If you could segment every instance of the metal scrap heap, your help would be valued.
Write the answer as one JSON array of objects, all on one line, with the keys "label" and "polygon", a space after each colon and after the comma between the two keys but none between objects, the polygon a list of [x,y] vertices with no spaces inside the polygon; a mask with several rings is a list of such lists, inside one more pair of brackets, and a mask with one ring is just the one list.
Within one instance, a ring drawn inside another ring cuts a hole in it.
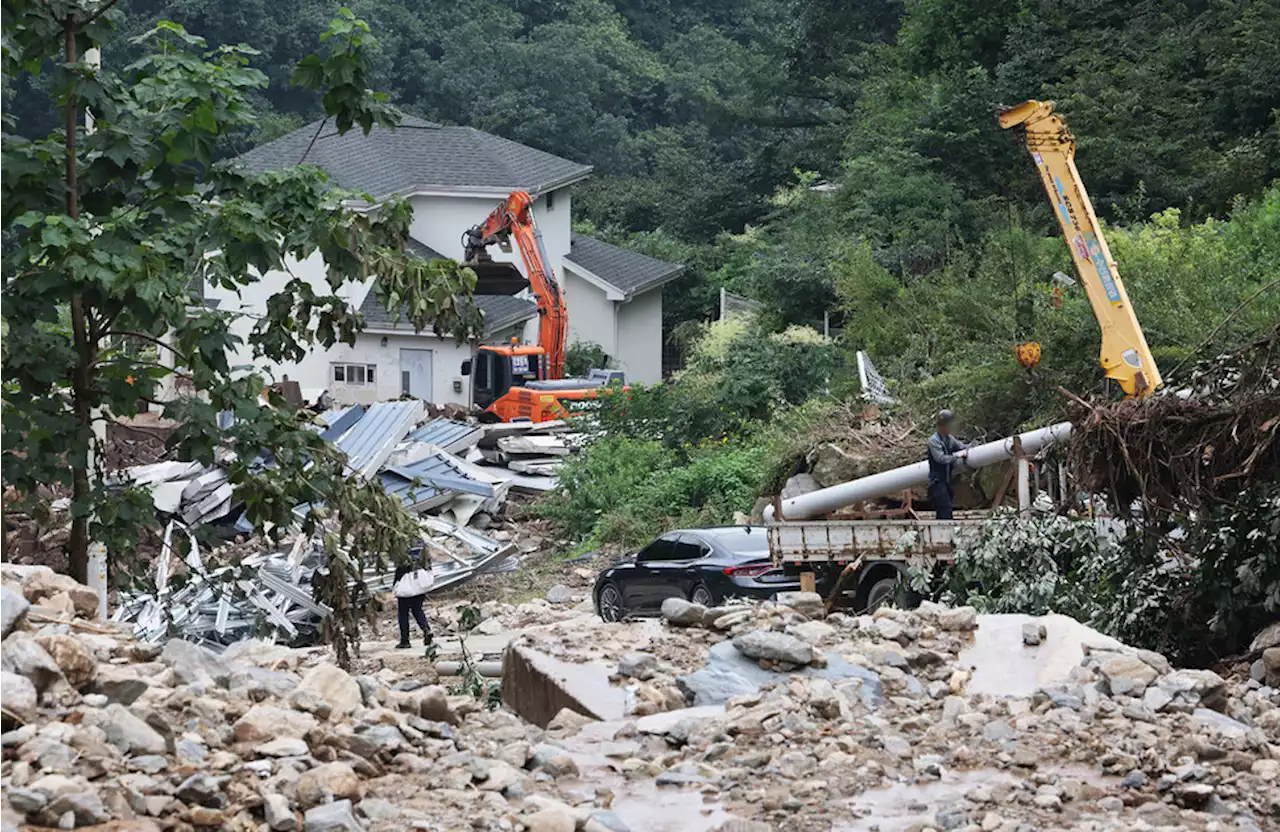
[{"label": "metal scrap heap", "polygon": [[[563,422],[488,425],[445,418],[424,419],[423,403],[414,399],[339,408],[320,414],[316,429],[346,454],[352,475],[377,482],[421,521],[425,556],[433,566],[434,593],[453,588],[481,573],[515,569],[522,551],[510,532],[488,531],[512,494],[534,494],[556,488],[556,475],[566,456],[578,449],[577,438]],[[225,540],[252,533],[223,468],[192,462],[162,462],[125,469],[118,481],[149,489],[165,531],[153,574],[155,591],[122,597],[113,620],[133,623],[137,637],[157,643],[180,631],[184,638],[220,646],[263,634],[294,645],[315,643],[331,610],[313,599],[311,581],[326,561],[319,538],[296,533],[279,551],[264,547],[242,557],[237,565],[208,569],[195,529],[203,526]],[[366,571],[364,582],[373,591],[390,590],[391,575]]]}]

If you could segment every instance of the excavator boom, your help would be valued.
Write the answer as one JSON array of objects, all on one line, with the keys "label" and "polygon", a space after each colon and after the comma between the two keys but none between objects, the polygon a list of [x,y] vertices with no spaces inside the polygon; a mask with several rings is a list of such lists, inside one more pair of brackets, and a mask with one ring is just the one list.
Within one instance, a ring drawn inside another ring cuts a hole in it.
[{"label": "excavator boom", "polygon": [[999,121],[1002,128],[1020,128],[1025,134],[1026,147],[1035,162],[1102,332],[1100,362],[1107,376],[1117,381],[1128,398],[1148,396],[1163,383],[1074,162],[1075,140],[1061,116],[1054,113],[1054,103],[1031,100],[1000,112]]},{"label": "excavator boom", "polygon": [[497,244],[509,250],[510,239],[514,237],[524,263],[528,280],[535,297],[540,319],[539,342],[544,350],[547,362],[547,379],[562,379],[564,374],[567,334],[567,319],[564,292],[550,267],[541,236],[533,216],[533,197],[525,191],[515,191],[495,209],[483,223],[470,230],[465,237],[464,265],[482,266],[492,262],[486,250],[489,245]]}]

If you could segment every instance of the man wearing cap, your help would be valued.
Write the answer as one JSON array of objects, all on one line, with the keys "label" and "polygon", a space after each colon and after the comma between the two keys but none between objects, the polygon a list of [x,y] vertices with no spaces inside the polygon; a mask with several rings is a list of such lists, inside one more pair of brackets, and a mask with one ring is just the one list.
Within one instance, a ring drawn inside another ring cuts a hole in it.
[{"label": "man wearing cap", "polygon": [[951,484],[952,469],[957,460],[962,460],[968,457],[968,448],[951,434],[955,415],[950,410],[944,409],[937,414],[937,429],[927,442],[929,470],[928,483],[928,491],[936,513],[936,518],[940,520],[953,520],[953,490]]}]

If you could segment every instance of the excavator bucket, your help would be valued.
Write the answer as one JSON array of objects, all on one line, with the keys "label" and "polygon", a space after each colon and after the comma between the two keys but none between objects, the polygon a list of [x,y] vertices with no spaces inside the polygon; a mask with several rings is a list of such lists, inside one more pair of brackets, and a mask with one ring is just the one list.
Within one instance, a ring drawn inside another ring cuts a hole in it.
[{"label": "excavator bucket", "polygon": [[529,282],[514,264],[507,262],[498,262],[491,260],[478,260],[470,262],[462,262],[462,266],[472,269],[477,275],[476,295],[514,295],[529,287]]}]

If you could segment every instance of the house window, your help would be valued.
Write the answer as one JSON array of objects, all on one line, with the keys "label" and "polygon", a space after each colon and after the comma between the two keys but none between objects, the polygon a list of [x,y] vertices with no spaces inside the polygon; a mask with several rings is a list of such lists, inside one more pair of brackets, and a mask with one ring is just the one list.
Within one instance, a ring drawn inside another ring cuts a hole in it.
[{"label": "house window", "polygon": [[376,365],[336,363],[331,365],[332,371],[332,380],[336,383],[341,383],[351,386],[366,386],[375,384]]},{"label": "house window", "polygon": [[546,194],[546,208],[548,212],[554,210],[555,192],[551,191]]}]

